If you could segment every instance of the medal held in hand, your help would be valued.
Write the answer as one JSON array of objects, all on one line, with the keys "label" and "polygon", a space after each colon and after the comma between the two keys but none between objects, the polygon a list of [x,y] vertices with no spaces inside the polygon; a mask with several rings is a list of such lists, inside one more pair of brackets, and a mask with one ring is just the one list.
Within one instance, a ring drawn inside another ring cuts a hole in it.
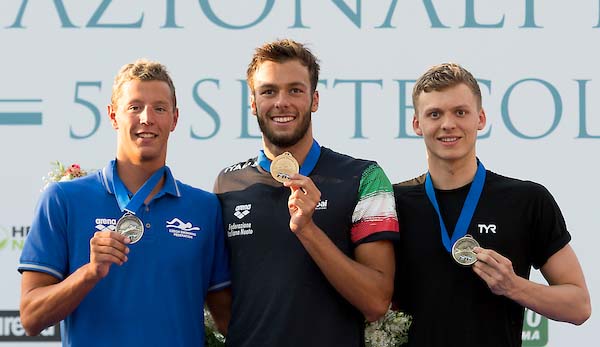
[{"label": "medal held in hand", "polygon": [[125,213],[117,222],[116,227],[116,231],[120,234],[129,238],[132,244],[136,243],[142,238],[144,231],[144,226],[142,222],[139,218],[134,215],[130,213]]},{"label": "medal held in hand", "polygon": [[472,250],[476,247],[479,247],[479,243],[470,235],[467,234],[456,241],[452,247],[452,251],[451,253],[454,260],[459,264],[465,266],[469,266],[475,263],[477,260],[476,253]]},{"label": "medal held in hand", "polygon": [[436,196],[430,173],[428,172],[424,183],[426,194],[437,214],[439,220],[442,243],[444,247],[458,264],[466,266],[471,265],[477,261],[476,255],[472,249],[479,246],[476,240],[471,236],[467,234],[468,228],[472,219],[479,200],[482,194],[486,176],[486,170],[481,162],[477,159],[477,169],[475,175],[468,192],[453,232],[450,237],[448,232],[439,207]]},{"label": "medal held in hand", "polygon": [[289,152],[285,152],[280,155],[274,158],[270,166],[270,172],[273,178],[278,181],[282,183],[289,181],[292,174],[299,173],[299,165],[295,158]]},{"label": "medal held in hand", "polygon": [[113,163],[113,187],[120,210],[126,213],[117,221],[116,228],[116,232],[129,238],[132,244],[138,242],[142,237],[144,233],[144,225],[140,218],[135,215],[136,211],[139,211],[144,202],[154,188],[160,181],[167,171],[166,166],[164,166],[153,173],[132,197],[123,183],[119,178],[115,165]]}]

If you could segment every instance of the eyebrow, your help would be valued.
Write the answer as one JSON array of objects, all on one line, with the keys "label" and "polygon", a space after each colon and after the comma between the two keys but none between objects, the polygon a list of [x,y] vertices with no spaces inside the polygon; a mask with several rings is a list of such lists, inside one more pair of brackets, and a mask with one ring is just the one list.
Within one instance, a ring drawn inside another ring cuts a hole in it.
[{"label": "eyebrow", "polygon": [[[277,84],[273,83],[268,83],[262,84],[259,83],[256,85],[256,89],[278,89],[279,87]],[[283,85],[285,87],[303,87],[308,88],[308,86],[304,83],[299,81],[295,81],[295,82],[288,83]]]},{"label": "eyebrow", "polygon": [[[157,100],[151,101],[152,104],[158,104],[162,103],[167,104],[171,101],[167,99],[161,99]],[[132,99],[126,102],[129,104],[136,103],[145,103],[145,101],[141,99],[137,98],[136,99]]]},{"label": "eyebrow", "polygon": [[455,109],[465,109],[470,107],[466,104],[461,104],[459,105],[458,105],[452,108]]},{"label": "eyebrow", "polygon": [[424,113],[430,113],[435,111],[438,112],[442,109],[438,107],[427,107],[422,109]]},{"label": "eyebrow", "polygon": [[[423,111],[429,113],[429,112],[438,111],[438,112],[444,109],[438,106],[431,106],[433,107],[428,107],[423,109]],[[465,109],[469,108],[470,107],[466,104],[458,104],[460,105],[456,105],[449,108],[450,110]]]}]

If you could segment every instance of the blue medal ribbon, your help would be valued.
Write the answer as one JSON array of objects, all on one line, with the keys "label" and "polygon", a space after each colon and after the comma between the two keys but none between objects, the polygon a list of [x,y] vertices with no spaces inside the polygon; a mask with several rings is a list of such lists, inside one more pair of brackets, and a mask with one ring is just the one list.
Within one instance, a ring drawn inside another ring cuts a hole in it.
[{"label": "blue medal ribbon", "polygon": [[163,166],[154,173],[130,199],[129,192],[117,174],[116,163],[113,166],[113,189],[120,209],[127,212],[135,215],[146,199],[160,180],[165,175],[166,166]]},{"label": "blue medal ribbon", "polygon": [[447,251],[451,253],[452,246],[457,240],[466,235],[467,230],[473,216],[482,192],[486,175],[486,170],[482,163],[478,159],[477,164],[477,170],[456,224],[451,239],[449,236],[438,205],[431,177],[428,171],[425,182],[425,187],[426,193],[435,210],[437,213],[439,219],[442,242]]},{"label": "blue medal ribbon", "polygon": [[[321,149],[320,145],[318,144],[316,140],[313,140],[313,143],[309,152],[303,163],[299,169],[299,173],[304,176],[309,176],[309,175],[315,167],[320,155]],[[268,159],[264,152],[264,150],[260,150],[258,157],[258,163],[265,171],[270,172],[271,160]]]}]

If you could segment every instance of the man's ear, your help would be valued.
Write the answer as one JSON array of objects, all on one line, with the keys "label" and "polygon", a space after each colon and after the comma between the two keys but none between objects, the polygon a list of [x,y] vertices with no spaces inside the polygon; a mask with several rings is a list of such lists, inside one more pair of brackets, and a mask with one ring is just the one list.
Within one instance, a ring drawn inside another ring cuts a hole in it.
[{"label": "man's ear", "polygon": [[257,114],[256,102],[255,97],[253,92],[250,96],[250,105],[252,113],[252,114],[256,116]]},{"label": "man's ear", "polygon": [[173,115],[173,121],[171,129],[171,131],[172,133],[175,129],[178,122],[179,114],[179,110],[180,109],[176,108]]},{"label": "man's ear", "polygon": [[118,124],[116,120],[116,110],[112,105],[108,105],[107,110],[108,115],[112,126],[114,129],[118,129]]},{"label": "man's ear", "polygon": [[311,112],[315,112],[318,110],[319,104],[319,93],[316,89],[313,93],[312,97],[312,101]]},{"label": "man's ear", "polygon": [[485,112],[483,108],[481,108],[480,112],[479,110],[478,121],[478,130],[483,130],[485,127],[487,119]]},{"label": "man's ear", "polygon": [[415,113],[413,116],[413,122],[412,120],[413,129],[417,135],[422,136],[423,136],[423,133],[421,128],[420,127],[420,123],[418,117],[419,116]]}]

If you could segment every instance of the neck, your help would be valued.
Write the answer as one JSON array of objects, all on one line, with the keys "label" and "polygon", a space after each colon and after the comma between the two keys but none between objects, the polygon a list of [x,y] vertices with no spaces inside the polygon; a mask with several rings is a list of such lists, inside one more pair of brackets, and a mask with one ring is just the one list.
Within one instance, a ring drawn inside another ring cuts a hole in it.
[{"label": "neck", "polygon": [[[137,163],[124,159],[117,158],[117,172],[122,182],[129,191],[135,194],[152,175],[165,164],[159,165],[155,163]],[[145,201],[147,204],[153,196],[161,189],[164,183],[164,176],[153,189],[151,193]]]},{"label": "neck", "polygon": [[267,142],[263,135],[263,149],[266,156],[271,160],[272,160],[277,156],[285,152],[291,153],[294,158],[298,161],[299,165],[302,165],[308,155],[313,143],[313,138],[309,128],[309,132],[299,141],[295,144],[291,146],[287,147],[279,147]]},{"label": "neck", "polygon": [[432,160],[430,156],[428,159],[428,169],[431,176],[432,182],[435,188],[445,190],[449,190],[462,187],[473,181],[477,168],[477,162],[474,156],[463,160],[451,161],[440,161]]}]

